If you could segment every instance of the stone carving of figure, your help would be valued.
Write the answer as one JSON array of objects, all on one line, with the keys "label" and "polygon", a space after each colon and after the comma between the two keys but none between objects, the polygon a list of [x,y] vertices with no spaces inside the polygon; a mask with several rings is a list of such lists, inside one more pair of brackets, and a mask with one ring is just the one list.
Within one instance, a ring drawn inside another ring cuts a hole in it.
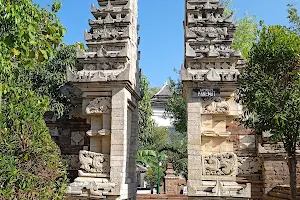
[{"label": "stone carving of figure", "polygon": [[111,98],[109,97],[98,97],[91,101],[87,107],[86,108],[86,114],[95,114],[110,113],[111,111]]},{"label": "stone carving of figure", "polygon": [[218,175],[219,167],[220,164],[218,159],[215,157],[210,156],[206,161],[205,166],[206,167],[205,170],[210,173],[206,174],[207,175]]},{"label": "stone carving of figure", "polygon": [[209,114],[228,114],[230,110],[230,106],[228,102],[225,100],[221,98],[215,98],[213,102],[210,104],[204,107],[204,113]]},{"label": "stone carving of figure", "polygon": [[81,167],[79,167],[87,172],[94,173],[109,173],[110,168],[109,165],[109,155],[102,154],[98,153],[91,152],[83,150],[84,151],[80,151],[79,155],[79,159],[81,164]]},{"label": "stone carving of figure", "polygon": [[221,160],[220,161],[220,168],[222,172],[226,175],[230,175],[233,171],[234,170],[233,168],[235,163],[234,162],[232,158],[233,156],[231,154],[227,153],[228,154],[223,154],[223,156]]},{"label": "stone carving of figure", "polygon": [[237,169],[237,156],[233,153],[219,153],[221,154],[208,155],[204,155],[203,158],[203,175],[210,176],[232,176],[236,175]]}]

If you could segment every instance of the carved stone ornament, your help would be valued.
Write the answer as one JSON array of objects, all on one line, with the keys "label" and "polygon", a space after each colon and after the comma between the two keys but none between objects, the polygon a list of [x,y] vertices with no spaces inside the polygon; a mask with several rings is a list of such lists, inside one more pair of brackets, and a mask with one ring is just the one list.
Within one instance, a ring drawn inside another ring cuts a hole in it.
[{"label": "carved stone ornament", "polygon": [[221,81],[221,77],[220,76],[215,69],[210,69],[206,75],[206,80],[211,81]]},{"label": "carved stone ornament", "polygon": [[210,104],[204,106],[203,111],[204,114],[229,114],[230,110],[230,106],[228,102],[224,99],[219,97],[215,98],[214,98]]},{"label": "carved stone ornament", "polygon": [[204,39],[205,38],[216,38],[220,40],[225,40],[228,35],[228,28],[226,27],[222,28],[206,27],[191,27],[187,33],[189,34],[188,37],[191,36],[197,36]]},{"label": "carved stone ornament", "polygon": [[98,97],[91,101],[87,107],[86,108],[86,114],[97,114],[110,113],[111,111],[111,98],[109,97]]},{"label": "carved stone ornament", "polygon": [[234,82],[238,80],[239,74],[240,74],[238,70],[234,69],[216,69],[212,68],[208,70],[196,69],[187,69],[188,77],[186,78],[192,80],[196,81],[200,81],[223,82]]},{"label": "carved stone ornament", "polygon": [[203,175],[206,176],[236,176],[237,170],[237,157],[234,153],[226,152],[228,153],[224,153],[209,155],[204,155],[202,156],[203,170]]},{"label": "carved stone ornament", "polygon": [[121,70],[125,69],[128,65],[127,63],[115,62],[100,62],[96,64],[84,64],[83,66],[85,71],[86,70],[91,70],[89,71],[98,70]]},{"label": "carved stone ornament", "polygon": [[124,23],[130,23],[130,14],[128,13],[124,15],[123,15],[120,13],[119,13],[114,16],[117,19],[114,19],[112,15],[109,13],[107,13],[107,14],[103,16],[103,14],[97,18],[99,19],[94,20],[90,20],[90,25],[99,24],[110,24],[123,22]]},{"label": "carved stone ornament", "polygon": [[110,70],[83,70],[76,72],[71,71],[68,67],[67,70],[67,77],[68,81],[73,82],[89,82],[108,81],[117,80],[126,69]]},{"label": "carved stone ornament", "polygon": [[[94,30],[93,33],[92,33],[85,31],[84,33],[84,37],[86,41],[97,40],[104,39],[109,40],[113,40],[119,38],[124,38],[129,37],[129,28],[127,27],[108,27],[105,25]],[[90,21],[90,24],[95,24],[95,22],[94,21]]]},{"label": "carved stone ornament", "polygon": [[[78,199],[91,199],[89,198],[95,199],[96,196],[97,198],[98,199],[105,198],[105,196],[112,192],[112,190],[116,187],[116,183],[111,183],[102,179],[95,181],[92,179],[79,177],[75,179],[75,182],[71,183],[68,189],[67,193],[71,195],[79,196],[82,198],[75,198]],[[81,197],[86,197],[84,198]]]},{"label": "carved stone ornament", "polygon": [[71,132],[71,145],[84,145],[84,141],[85,133],[84,131],[73,131],[75,132]]},{"label": "carved stone ornament", "polygon": [[100,6],[100,8],[96,8],[94,4],[91,5],[91,9],[92,13],[107,12],[107,11],[112,12],[120,12],[125,10],[129,10],[130,6],[130,1],[128,1],[128,3],[124,5],[112,5],[110,1],[109,0],[105,6]]},{"label": "carved stone ornament", "polygon": [[81,167],[80,168],[89,173],[98,173],[109,174],[110,170],[110,159],[109,155],[98,153],[91,152],[83,150],[79,152],[79,158],[81,165]]}]

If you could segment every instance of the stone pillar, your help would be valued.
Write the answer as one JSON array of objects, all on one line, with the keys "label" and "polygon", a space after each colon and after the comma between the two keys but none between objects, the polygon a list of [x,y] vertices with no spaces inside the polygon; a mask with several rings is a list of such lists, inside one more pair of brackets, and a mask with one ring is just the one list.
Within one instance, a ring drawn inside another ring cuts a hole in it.
[{"label": "stone pillar", "polygon": [[[126,163],[127,147],[126,149],[127,129],[127,100],[126,96],[127,92],[125,89],[114,89],[113,94],[112,103],[113,101],[112,116],[113,119],[112,124],[112,132],[111,151],[112,149],[111,156],[111,182],[118,183],[119,187],[123,184],[125,184]],[[116,190],[120,190],[121,188],[116,188]]]},{"label": "stone pillar", "polygon": [[[201,102],[198,101],[194,99],[188,97],[187,100],[187,122],[188,144],[188,178],[189,182],[188,183],[188,187],[192,185],[196,185],[200,184],[201,177],[201,173],[198,172],[201,171],[201,161],[202,163],[201,156],[201,125],[200,127],[201,119],[201,115],[200,111],[201,107]],[[191,92],[191,88],[186,88],[187,92]]]},{"label": "stone pillar", "polygon": [[239,114],[239,107],[234,99],[236,94],[237,82],[239,74],[239,69],[243,67],[244,63],[239,52],[232,50],[232,42],[235,30],[235,26],[232,22],[232,16],[224,16],[224,5],[219,5],[219,0],[186,0],[185,35],[185,62],[181,69],[184,96],[187,102],[188,164],[188,193],[189,197],[205,197],[209,199],[217,197],[224,198],[241,198],[248,199],[251,195],[251,183],[243,184],[236,183],[237,168],[237,156],[234,152],[233,143],[229,140],[231,133],[227,131],[227,124],[231,123]]},{"label": "stone pillar", "polygon": [[114,199],[135,199],[136,193],[136,182],[135,171],[138,127],[138,101],[140,100],[139,81],[140,75],[138,63],[139,59],[138,45],[137,4],[137,0],[125,0],[121,1],[109,0],[98,1],[100,8],[91,5],[91,11],[95,18],[89,21],[90,31],[85,31],[84,35],[88,48],[87,53],[77,48],[77,69],[83,69],[78,71],[67,68],[68,81],[83,92],[82,97],[83,97],[82,106],[83,111],[82,116],[86,118],[88,123],[91,124],[91,129],[86,133],[89,137],[90,143],[88,150],[80,151],[79,157],[81,165],[79,172],[79,176],[74,182],[70,184],[69,191],[70,198],[79,199],[99,199],[103,198]]}]

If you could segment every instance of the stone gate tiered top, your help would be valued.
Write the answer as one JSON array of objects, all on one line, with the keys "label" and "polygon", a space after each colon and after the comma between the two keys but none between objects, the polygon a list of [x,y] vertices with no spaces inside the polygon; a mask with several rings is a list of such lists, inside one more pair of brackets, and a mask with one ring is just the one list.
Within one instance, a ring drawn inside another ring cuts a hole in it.
[{"label": "stone gate tiered top", "polygon": [[185,43],[185,65],[183,69],[183,80],[200,81],[221,81],[225,82],[230,81],[237,81],[239,71],[235,68],[242,63],[239,60],[241,56],[240,52],[232,50],[232,45],[234,34],[236,28],[232,21],[232,15],[224,16],[224,6],[219,4],[219,0],[187,0],[186,5]]},{"label": "stone gate tiered top", "polygon": [[68,77],[71,82],[79,82],[120,81],[130,81],[135,88],[138,57],[138,53],[137,48],[138,44],[137,27],[137,0],[119,0],[99,1],[100,8],[96,8],[93,4],[91,8],[92,13],[95,18],[94,20],[89,20],[90,31],[85,31],[84,36],[88,48],[87,53],[79,49],[77,53],[78,61],[78,68],[83,70],[76,72],[69,71]]}]

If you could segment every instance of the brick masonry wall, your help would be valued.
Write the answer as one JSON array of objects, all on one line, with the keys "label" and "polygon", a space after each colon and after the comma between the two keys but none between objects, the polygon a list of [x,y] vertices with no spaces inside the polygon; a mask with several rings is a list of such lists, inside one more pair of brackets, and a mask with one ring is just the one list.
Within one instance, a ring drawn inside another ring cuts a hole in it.
[{"label": "brick masonry wall", "polygon": [[233,142],[234,147],[234,151],[238,157],[238,170],[237,181],[242,183],[243,182],[251,182],[251,193],[252,199],[257,200],[262,199],[263,193],[263,189],[262,166],[262,162],[257,153],[257,136],[250,129],[246,129],[237,122],[232,122],[227,125],[227,131],[231,132],[232,136],[228,140],[229,142]]},{"label": "brick masonry wall", "polygon": [[89,142],[89,137],[86,136],[86,132],[90,129],[90,125],[86,123],[86,119],[80,118],[73,118],[71,119],[63,119],[55,121],[54,120],[50,121],[45,120],[48,127],[49,127],[52,138],[60,148],[63,159],[68,163],[68,177],[71,182],[78,176],[78,169],[80,168],[79,157],[79,151],[88,148]]},{"label": "brick masonry wall", "polygon": [[[273,155],[274,156],[270,156],[264,157],[263,168],[264,185],[265,191],[263,192],[267,194],[267,193],[277,186],[282,185],[289,185],[289,170],[286,158],[285,156]],[[298,158],[297,169],[297,182],[299,185],[300,181],[300,158]]]},{"label": "brick masonry wall", "polygon": [[277,156],[272,156],[274,157],[270,157],[264,158],[263,165],[263,171],[264,183],[265,193],[269,192],[271,189],[279,185],[289,184],[289,169],[287,163],[284,159],[283,157]]},{"label": "brick masonry wall", "polygon": [[[245,129],[236,122],[228,124],[227,130],[233,134],[229,139],[229,141],[234,143],[234,148],[235,152],[238,156],[238,173],[237,178],[242,182],[246,180],[247,181],[251,182],[252,199],[262,199],[264,195],[268,193],[271,189],[277,186],[289,184],[289,169],[287,163],[286,157],[282,143],[271,143],[269,137],[262,135],[256,135],[250,130]],[[297,167],[297,180],[300,184],[300,159],[299,157]]]},{"label": "brick masonry wall", "polygon": [[[278,186],[274,188],[268,193],[268,194],[264,196],[263,200],[292,200],[290,196],[290,188],[287,186]],[[300,187],[298,187],[297,190],[297,196],[296,200],[300,200]]]}]

